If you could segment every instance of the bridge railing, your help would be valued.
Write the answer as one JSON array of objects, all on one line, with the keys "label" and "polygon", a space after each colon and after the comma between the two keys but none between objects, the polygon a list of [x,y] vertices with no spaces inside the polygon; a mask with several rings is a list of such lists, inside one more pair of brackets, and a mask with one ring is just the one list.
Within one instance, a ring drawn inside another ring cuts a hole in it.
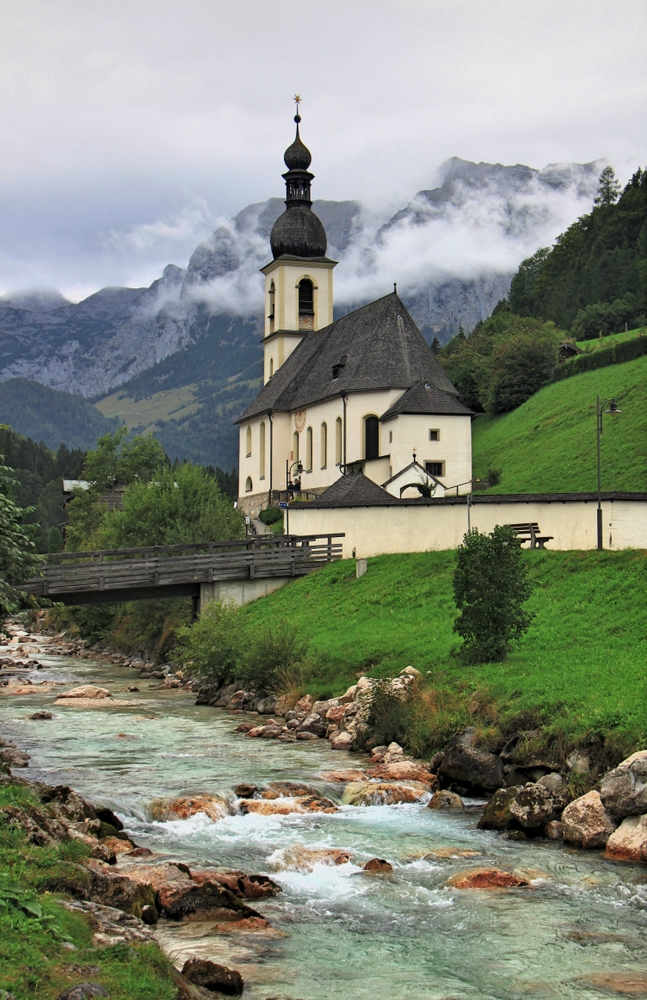
[{"label": "bridge railing", "polygon": [[36,596],[50,596],[98,591],[166,587],[231,580],[279,576],[301,576],[322,565],[341,558],[343,534],[284,536],[253,538],[238,541],[199,543],[119,549],[91,550],[50,555],[41,575],[26,582],[21,589]]}]

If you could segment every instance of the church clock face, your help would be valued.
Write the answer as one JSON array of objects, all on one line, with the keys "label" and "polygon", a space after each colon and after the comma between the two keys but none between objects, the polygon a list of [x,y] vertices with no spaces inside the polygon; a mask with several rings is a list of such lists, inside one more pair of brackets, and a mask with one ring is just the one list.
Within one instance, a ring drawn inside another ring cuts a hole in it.
[{"label": "church clock face", "polygon": [[306,423],[306,410],[300,410],[295,413],[294,421],[295,425],[295,429],[298,433],[302,433],[305,427]]}]

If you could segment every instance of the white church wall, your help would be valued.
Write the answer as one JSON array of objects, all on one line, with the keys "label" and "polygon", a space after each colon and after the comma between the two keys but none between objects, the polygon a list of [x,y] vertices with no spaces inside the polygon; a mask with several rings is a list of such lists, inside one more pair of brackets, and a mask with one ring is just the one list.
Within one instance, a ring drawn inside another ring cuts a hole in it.
[{"label": "white church wall", "polygon": [[[443,471],[438,477],[447,489],[463,484],[458,493],[467,493],[471,489],[472,465],[471,417],[455,415],[418,415],[402,414],[382,424],[382,434],[385,439],[384,448],[391,453],[392,476],[412,462],[412,453],[415,448],[418,463],[424,468],[426,462],[443,462]],[[431,440],[430,430],[437,432],[438,440]],[[389,434],[393,435],[393,442],[389,443]]]},{"label": "white church wall", "polygon": [[[432,504],[426,505],[340,508],[293,508],[290,512],[290,531],[296,534],[313,534],[344,533],[343,546],[344,558],[350,558],[354,549],[357,557],[372,557],[380,554],[455,549],[460,544],[467,529],[468,512],[466,503]],[[471,526],[490,533],[496,525],[534,521],[539,524],[542,535],[554,536],[547,546],[551,550],[588,550],[597,548],[596,501],[532,501],[525,502],[475,503],[470,510]],[[647,549],[647,501],[618,500],[602,502],[605,549],[616,550],[627,548]]]}]

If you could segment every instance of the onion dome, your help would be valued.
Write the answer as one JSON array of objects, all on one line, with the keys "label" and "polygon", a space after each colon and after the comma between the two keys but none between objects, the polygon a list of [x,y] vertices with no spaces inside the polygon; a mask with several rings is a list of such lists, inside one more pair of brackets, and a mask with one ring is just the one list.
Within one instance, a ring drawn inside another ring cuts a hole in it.
[{"label": "onion dome", "polygon": [[307,171],[311,161],[311,154],[300,138],[299,129],[300,118],[297,101],[297,113],[294,119],[296,123],[296,134],[294,142],[289,146],[284,155],[284,160],[288,170],[283,176],[286,183],[286,210],[276,221],[271,231],[270,240],[272,252],[275,259],[284,255],[306,258],[325,257],[328,240],[321,220],[312,212],[311,185],[314,175]]},{"label": "onion dome", "polygon": [[297,124],[296,135],[294,142],[286,149],[284,156],[284,161],[288,170],[307,170],[310,165],[312,157],[310,152],[300,138],[299,129],[300,116],[297,114],[294,119]]}]

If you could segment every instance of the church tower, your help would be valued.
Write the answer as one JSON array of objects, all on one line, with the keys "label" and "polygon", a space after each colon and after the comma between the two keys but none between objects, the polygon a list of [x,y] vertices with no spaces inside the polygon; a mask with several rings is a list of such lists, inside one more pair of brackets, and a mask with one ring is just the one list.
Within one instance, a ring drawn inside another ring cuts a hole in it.
[{"label": "church tower", "polygon": [[333,322],[333,269],[337,263],[326,257],[327,239],[323,224],[312,210],[311,185],[314,175],[308,171],[312,156],[300,137],[299,99],[297,96],[296,131],[296,138],[284,153],[286,190],[285,211],[274,224],[270,238],[273,260],[261,269],[265,279],[264,378],[265,385],[309,331],[321,329]]}]

